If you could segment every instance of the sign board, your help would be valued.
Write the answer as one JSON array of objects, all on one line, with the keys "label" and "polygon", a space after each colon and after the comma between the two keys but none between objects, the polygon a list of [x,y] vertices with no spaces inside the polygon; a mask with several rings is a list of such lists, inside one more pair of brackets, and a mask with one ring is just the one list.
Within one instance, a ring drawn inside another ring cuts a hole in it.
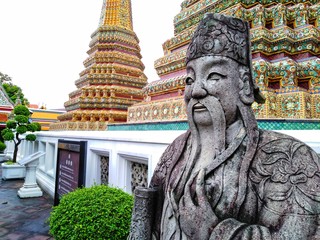
[{"label": "sign board", "polygon": [[86,147],[86,141],[76,141],[58,140],[58,154],[56,174],[55,192],[54,203],[55,206],[58,205],[60,200],[63,195],[72,191],[77,188],[85,185],[85,169]]}]

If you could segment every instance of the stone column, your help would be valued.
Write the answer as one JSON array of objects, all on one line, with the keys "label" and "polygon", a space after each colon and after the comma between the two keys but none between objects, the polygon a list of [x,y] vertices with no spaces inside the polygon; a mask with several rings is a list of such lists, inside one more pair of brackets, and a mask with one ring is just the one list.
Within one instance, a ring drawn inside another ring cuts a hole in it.
[{"label": "stone column", "polygon": [[26,173],[25,182],[23,186],[23,187],[18,190],[18,196],[21,198],[40,197],[44,194],[37,184],[36,179],[36,170],[38,163],[38,161],[33,161],[27,164],[26,165]]}]

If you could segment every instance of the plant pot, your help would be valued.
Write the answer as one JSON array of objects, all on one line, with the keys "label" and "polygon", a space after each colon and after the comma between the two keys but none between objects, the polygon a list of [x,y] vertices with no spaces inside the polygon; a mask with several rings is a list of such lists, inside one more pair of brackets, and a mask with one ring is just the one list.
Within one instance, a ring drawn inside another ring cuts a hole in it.
[{"label": "plant pot", "polygon": [[2,163],[1,165],[2,169],[2,179],[6,180],[9,179],[21,179],[25,178],[26,173],[26,169],[25,166],[20,165],[19,163],[11,164]]},{"label": "plant pot", "polygon": [[6,154],[4,153],[0,153],[0,163],[3,162],[6,156]]}]

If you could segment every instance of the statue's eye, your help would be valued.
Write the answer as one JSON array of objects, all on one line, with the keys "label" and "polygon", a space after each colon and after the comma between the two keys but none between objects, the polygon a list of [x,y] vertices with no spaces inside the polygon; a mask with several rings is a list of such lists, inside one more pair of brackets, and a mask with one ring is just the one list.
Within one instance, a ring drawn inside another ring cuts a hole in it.
[{"label": "statue's eye", "polygon": [[185,81],[185,84],[187,85],[191,85],[195,82],[194,81],[191,77],[187,77]]},{"label": "statue's eye", "polygon": [[218,81],[225,77],[225,76],[222,75],[218,73],[210,73],[207,79],[209,81]]}]

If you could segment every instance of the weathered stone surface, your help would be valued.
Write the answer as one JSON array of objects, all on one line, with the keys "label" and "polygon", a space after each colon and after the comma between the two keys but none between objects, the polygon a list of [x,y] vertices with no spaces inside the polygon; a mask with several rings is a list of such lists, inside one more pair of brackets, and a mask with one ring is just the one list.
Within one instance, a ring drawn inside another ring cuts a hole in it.
[{"label": "weathered stone surface", "polygon": [[155,198],[156,190],[152,188],[147,188],[138,186],[135,190],[135,200],[132,218],[133,223],[131,227],[130,235],[127,239],[146,240],[151,239],[152,233],[152,224],[154,216]]},{"label": "weathered stone surface", "polygon": [[[208,14],[199,24],[187,51],[187,69],[186,86],[184,95],[190,129],[174,141],[163,154],[154,172],[149,189],[157,189],[153,209],[135,206],[130,239],[141,239],[137,228],[152,229],[152,239],[181,239],[203,240],[210,239],[264,239],[320,239],[320,161],[316,153],[308,146],[298,140],[283,134],[258,129],[251,106],[254,101],[263,101],[263,97],[252,79],[248,25],[241,20],[216,14]],[[137,215],[154,216],[149,222],[150,226],[141,225],[135,220]],[[155,214],[150,215],[154,209]]]}]

